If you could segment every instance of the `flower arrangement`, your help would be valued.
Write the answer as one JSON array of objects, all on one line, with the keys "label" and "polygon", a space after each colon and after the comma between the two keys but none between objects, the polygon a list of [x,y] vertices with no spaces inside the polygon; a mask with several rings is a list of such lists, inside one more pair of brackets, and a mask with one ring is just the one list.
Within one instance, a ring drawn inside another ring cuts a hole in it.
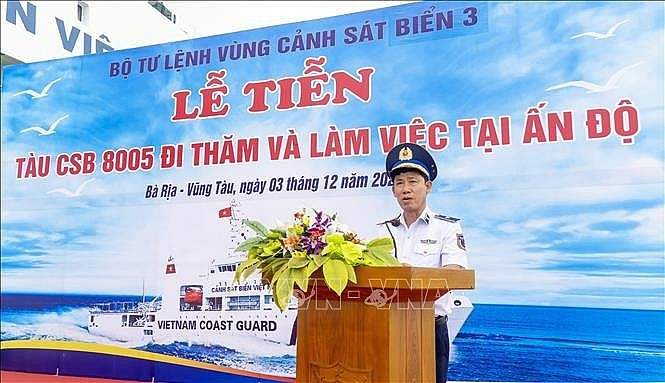
[{"label": "flower arrangement", "polygon": [[280,226],[269,229],[257,221],[247,220],[243,222],[256,233],[256,237],[250,238],[238,246],[237,252],[247,252],[247,259],[238,266],[234,278],[234,283],[248,277],[258,270],[261,270],[263,280],[271,285],[274,301],[282,311],[287,307],[294,289],[294,282],[302,291],[307,291],[311,275],[317,270],[322,268],[324,279],[329,288],[340,295],[350,281],[357,283],[354,266],[391,266],[400,264],[391,253],[394,247],[391,238],[379,238],[366,242],[361,241],[354,233],[346,230],[336,220],[336,214],[331,216],[315,210],[313,217],[307,214],[306,208],[294,214],[292,225]]}]

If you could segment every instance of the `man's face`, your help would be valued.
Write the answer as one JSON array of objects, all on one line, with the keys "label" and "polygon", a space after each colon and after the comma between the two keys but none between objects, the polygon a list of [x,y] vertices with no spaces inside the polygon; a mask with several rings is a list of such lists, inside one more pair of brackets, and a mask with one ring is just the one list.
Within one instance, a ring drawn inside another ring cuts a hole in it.
[{"label": "man's face", "polygon": [[392,188],[393,194],[401,208],[406,212],[414,214],[420,214],[424,209],[426,205],[426,198],[431,189],[432,185],[432,181],[425,181],[425,177],[419,172],[414,170],[401,173],[394,177]]}]

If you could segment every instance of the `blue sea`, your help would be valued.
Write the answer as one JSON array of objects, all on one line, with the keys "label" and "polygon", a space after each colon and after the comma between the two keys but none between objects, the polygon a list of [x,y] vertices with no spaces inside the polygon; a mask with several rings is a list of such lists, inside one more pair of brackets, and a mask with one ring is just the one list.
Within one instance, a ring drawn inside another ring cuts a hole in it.
[{"label": "blue sea", "polygon": [[[665,381],[665,311],[632,310],[477,304],[455,341],[448,379],[462,381],[597,382]],[[96,303],[115,301],[139,300],[141,297],[111,296],[1,294],[1,340],[26,339],[53,339],[109,343],[87,332],[87,308]],[[137,349],[193,359],[251,371],[295,376],[295,359],[292,355],[260,356],[237,350],[231,344],[227,347],[175,343],[171,344],[153,344],[132,346]]]}]

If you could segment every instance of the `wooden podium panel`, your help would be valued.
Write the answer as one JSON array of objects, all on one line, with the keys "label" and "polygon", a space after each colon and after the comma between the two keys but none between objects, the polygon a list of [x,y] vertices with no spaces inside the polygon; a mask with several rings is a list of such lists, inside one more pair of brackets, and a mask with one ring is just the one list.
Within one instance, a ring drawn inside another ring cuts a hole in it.
[{"label": "wooden podium panel", "polygon": [[320,274],[315,274],[307,292],[297,291],[299,301],[296,376],[296,382],[356,383],[435,382],[434,327],[433,302],[452,289],[474,289],[476,273],[472,270],[410,267],[356,267],[357,284],[349,284],[340,297],[329,289]]}]

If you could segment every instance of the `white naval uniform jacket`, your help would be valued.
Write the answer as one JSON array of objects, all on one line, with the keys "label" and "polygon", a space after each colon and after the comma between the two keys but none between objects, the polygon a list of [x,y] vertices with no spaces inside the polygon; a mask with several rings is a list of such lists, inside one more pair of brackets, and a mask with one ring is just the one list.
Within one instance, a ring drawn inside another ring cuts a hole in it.
[{"label": "white naval uniform jacket", "polygon": [[[418,219],[407,228],[402,214],[396,218],[379,224],[380,235],[394,239],[398,261],[417,267],[440,267],[451,264],[456,264],[468,269],[468,262],[462,230],[458,219],[434,214],[427,206]],[[452,312],[452,299],[449,292],[442,297],[436,300],[434,307],[436,315],[446,315]]]}]

